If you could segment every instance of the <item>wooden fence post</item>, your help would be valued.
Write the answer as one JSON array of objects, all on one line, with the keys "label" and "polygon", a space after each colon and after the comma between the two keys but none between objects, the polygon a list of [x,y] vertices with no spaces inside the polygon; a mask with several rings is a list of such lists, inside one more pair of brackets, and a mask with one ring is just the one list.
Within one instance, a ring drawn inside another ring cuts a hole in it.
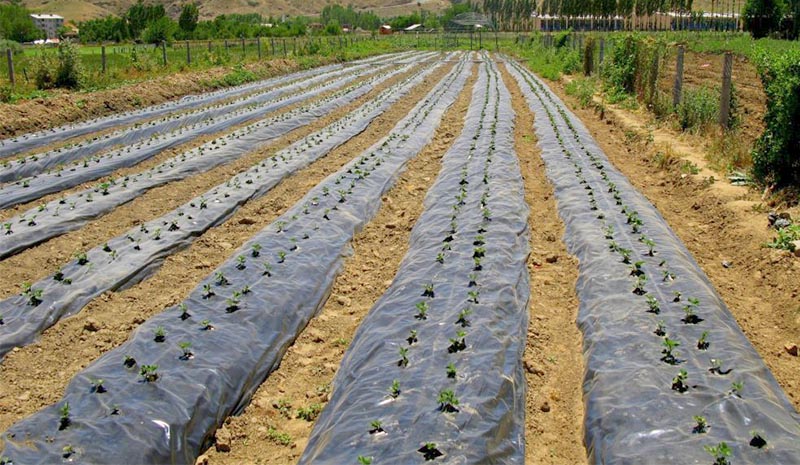
[{"label": "wooden fence post", "polygon": [[287,54],[286,40],[284,37],[282,40],[283,53],[284,57],[288,55]]},{"label": "wooden fence post", "polygon": [[107,71],[106,50],[106,49],[105,45],[101,45],[101,56],[102,72],[104,75]]},{"label": "wooden fence post", "polygon": [[162,41],[162,50],[163,66],[167,67],[167,60],[166,45],[166,41]]},{"label": "wooden fence post", "polygon": [[245,39],[243,36],[241,39],[242,50],[243,54],[242,59],[244,60],[246,57],[246,48]]},{"label": "wooden fence post", "polygon": [[599,57],[598,64],[601,66],[604,60],[605,48],[605,40],[602,36],[599,41]]},{"label": "wooden fence post", "polygon": [[7,58],[8,69],[9,77],[10,82],[12,87],[15,86],[15,77],[13,59],[13,52],[9,47],[6,52]]},{"label": "wooden fence post", "polygon": [[187,65],[191,65],[191,50],[189,41],[187,39],[186,44],[186,51]]},{"label": "wooden fence post", "polygon": [[732,52],[725,52],[722,79],[722,86],[720,108],[720,117],[719,124],[725,129],[729,129],[730,119],[731,87],[732,69]]},{"label": "wooden fence post", "polygon": [[684,57],[685,49],[683,45],[679,45],[678,48],[676,66],[676,73],[674,82],[673,93],[673,106],[677,107],[680,103],[682,95],[682,90],[684,67]]},{"label": "wooden fence post", "polygon": [[212,50],[212,41],[209,40],[208,43],[208,52],[210,53]]},{"label": "wooden fence post", "polygon": [[261,61],[262,59],[262,49],[261,40],[260,36],[258,37],[257,38],[257,44],[258,60]]}]

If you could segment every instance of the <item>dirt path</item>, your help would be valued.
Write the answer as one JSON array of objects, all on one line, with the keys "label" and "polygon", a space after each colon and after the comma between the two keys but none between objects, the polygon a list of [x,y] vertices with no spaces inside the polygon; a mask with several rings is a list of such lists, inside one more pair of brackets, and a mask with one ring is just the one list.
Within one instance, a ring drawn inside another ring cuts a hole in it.
[{"label": "dirt path", "polygon": [[[204,277],[227,258],[231,252],[282,214],[312,187],[383,136],[421,99],[450,67],[444,67],[415,88],[410,94],[373,121],[367,130],[318,161],[285,180],[265,196],[244,206],[225,223],[210,230],[185,250],[169,257],[153,277],[122,292],[109,292],[98,297],[79,314],[60,322],[45,332],[37,343],[10,352],[0,365],[0,431],[4,431],[14,422],[60,399],[67,382],[82,368],[100,355],[124,342],[137,327],[149,317],[178,302]],[[178,192],[176,186],[166,188],[171,195],[179,196],[184,189],[192,190],[191,186],[185,185]],[[156,196],[149,201],[158,202]]]},{"label": "dirt path", "polygon": [[[96,246],[123,233],[130,228],[162,215],[176,208],[198,195],[241,172],[284,147],[296,141],[342,117],[390,86],[407,77],[409,73],[404,73],[389,80],[359,99],[306,126],[294,130],[264,147],[237,160],[223,165],[204,173],[197,174],[150,190],[137,198],[90,222],[82,228],[52,239],[0,262],[0,272],[4,277],[0,287],[0,299],[19,292],[21,282],[34,282],[54,272],[73,258],[74,254]],[[110,178],[143,171],[183,151],[176,148],[136,166],[116,171]],[[19,214],[48,199],[57,199],[69,192],[76,192],[98,184],[99,180],[66,191],[48,196],[44,199],[12,210],[14,214]],[[197,145],[202,142],[197,138],[191,145]],[[283,110],[274,114],[283,114]],[[284,110],[290,111],[293,106]],[[208,140],[215,138],[209,135]]]},{"label": "dirt path", "polygon": [[530,244],[531,254],[528,260],[531,289],[530,316],[527,344],[524,361],[528,386],[526,408],[526,463],[535,464],[572,465],[586,463],[586,451],[583,445],[583,423],[584,409],[582,391],[584,368],[581,334],[577,326],[578,302],[575,292],[578,269],[577,259],[569,255],[563,242],[564,226],[558,215],[553,189],[545,174],[544,162],[541,158],[533,128],[534,118],[516,82],[503,67],[499,67],[512,96],[513,108],[516,114],[515,133],[515,148],[519,158],[525,185],[526,200],[530,208],[529,224],[531,232]]},{"label": "dirt path", "polygon": [[231,418],[227,425],[217,432],[217,445],[206,453],[209,464],[233,464],[268,463],[272,465],[295,464],[304,449],[314,423],[297,418],[297,409],[324,405],[327,401],[333,378],[349,343],[359,325],[370,309],[391,283],[407,250],[410,232],[423,209],[422,201],[439,172],[442,157],[462,129],[464,116],[470,103],[472,85],[476,76],[474,72],[454,105],[447,112],[431,143],[410,162],[394,187],[384,196],[381,208],[376,216],[353,240],[354,255],[346,260],[343,271],[336,279],[330,297],[317,318],[313,319],[284,357],[279,369],[272,373],[256,393],[251,404],[241,416]]},{"label": "dirt path", "polygon": [[[678,162],[664,164],[663,157],[666,149],[663,144],[648,142],[651,132],[630,122],[631,116],[606,118],[603,122],[591,111],[577,108],[575,99],[565,95],[562,86],[550,84],[557,94],[572,106],[572,110],[583,120],[609,158],[658,209],[695,258],[710,279],[741,327],[796,407],[800,409],[800,358],[787,354],[783,345],[800,343],[800,261],[787,252],[761,247],[774,237],[774,232],[768,229],[766,215],[767,209],[758,192],[729,185],[724,181],[710,182],[705,174],[691,175],[680,171]],[[690,151],[689,155],[702,160],[702,150],[684,144],[679,146],[678,160],[683,152]],[[797,217],[798,210],[791,211]]]}]

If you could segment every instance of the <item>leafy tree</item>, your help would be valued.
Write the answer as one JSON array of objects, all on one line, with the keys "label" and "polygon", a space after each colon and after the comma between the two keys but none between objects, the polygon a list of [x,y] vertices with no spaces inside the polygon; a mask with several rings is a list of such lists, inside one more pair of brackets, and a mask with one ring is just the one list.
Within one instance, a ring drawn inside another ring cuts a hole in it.
[{"label": "leafy tree", "polygon": [[747,0],[743,12],[745,29],[751,32],[752,36],[756,38],[764,37],[772,32],[778,31],[786,10],[786,6],[782,0]]},{"label": "leafy tree", "polygon": [[199,18],[199,9],[196,3],[191,3],[183,5],[180,17],[178,23],[180,28],[187,36],[191,36],[197,27]]},{"label": "leafy tree", "polygon": [[150,22],[142,32],[141,36],[143,41],[149,43],[171,42],[175,35],[177,29],[177,25],[171,18],[164,16],[154,21]]},{"label": "leafy tree", "polygon": [[17,4],[0,4],[0,38],[6,39],[18,42],[28,42],[42,38],[44,34],[36,28],[28,10]]},{"label": "leafy tree", "polygon": [[140,0],[130,7],[125,16],[127,20],[132,38],[139,38],[143,31],[151,24],[162,18],[166,17],[166,12],[163,5],[146,5]]}]

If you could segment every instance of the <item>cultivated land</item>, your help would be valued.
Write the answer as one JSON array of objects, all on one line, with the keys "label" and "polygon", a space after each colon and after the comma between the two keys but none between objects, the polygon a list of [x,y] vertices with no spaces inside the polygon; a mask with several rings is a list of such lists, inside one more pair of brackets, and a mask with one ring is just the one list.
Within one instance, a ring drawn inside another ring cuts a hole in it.
[{"label": "cultivated land", "polygon": [[[76,461],[239,464],[248,463],[514,463],[710,463],[730,448],[732,463],[793,463],[800,460],[798,358],[787,349],[800,335],[800,261],[789,252],[761,247],[772,238],[760,194],[710,178],[715,167],[698,154],[706,150],[702,135],[683,135],[624,105],[607,105],[603,113],[581,107],[560,82],[542,80],[515,59],[500,53],[415,51],[389,54],[304,70],[274,68],[271,78],[188,99],[168,100],[175,93],[196,90],[193,76],[172,78],[187,85],[150,100],[161,105],[127,113],[96,110],[97,119],[61,130],[25,134],[29,126],[7,122],[0,169],[0,277],[0,463]],[[752,141],[762,129],[763,90],[744,89],[742,134]],[[690,55],[686,82],[694,86],[714,79],[703,65],[717,56]],[[47,116],[24,102],[14,108],[53,128],[76,114]],[[153,81],[138,90],[166,88],[174,81]],[[683,157],[698,165],[695,174],[681,170]],[[736,76],[755,77],[752,68],[742,64]],[[100,93],[129,95],[131,87]]]}]

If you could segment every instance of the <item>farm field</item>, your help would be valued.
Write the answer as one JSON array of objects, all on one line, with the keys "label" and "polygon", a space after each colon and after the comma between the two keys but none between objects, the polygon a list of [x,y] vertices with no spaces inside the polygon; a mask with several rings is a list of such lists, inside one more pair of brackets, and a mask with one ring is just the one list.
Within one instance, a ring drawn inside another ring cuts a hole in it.
[{"label": "farm field", "polygon": [[[303,70],[137,110],[1,140],[0,154],[0,463],[208,463],[212,464],[473,463],[720,463],[800,464],[797,358],[783,352],[784,339],[797,336],[797,259],[785,252],[760,249],[762,230],[747,236],[725,230],[738,224],[711,185],[700,188],[700,177],[649,171],[646,158],[631,156],[631,145],[590,110],[577,108],[558,83],[546,82],[509,55],[485,52],[405,51]],[[750,264],[723,253],[737,241]],[[737,285],[782,307],[775,314]],[[750,282],[761,261],[772,265],[761,272],[767,283]],[[734,262],[730,272],[720,271],[719,259]],[[756,109],[755,93],[745,103]]]}]

